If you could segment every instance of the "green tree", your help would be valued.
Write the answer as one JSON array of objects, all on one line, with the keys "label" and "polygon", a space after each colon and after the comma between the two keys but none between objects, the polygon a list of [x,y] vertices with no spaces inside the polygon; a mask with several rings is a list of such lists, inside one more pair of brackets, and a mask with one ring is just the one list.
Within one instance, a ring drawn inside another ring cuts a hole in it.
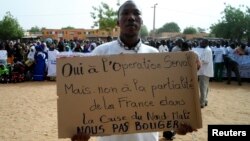
[{"label": "green tree", "polygon": [[183,34],[196,34],[197,32],[197,30],[193,27],[186,27],[183,32]]},{"label": "green tree", "polygon": [[[240,41],[242,38],[246,38],[250,39],[250,23],[250,12],[249,8],[244,6],[245,5],[240,5],[239,8],[235,8],[227,4],[222,14],[224,14],[221,19],[218,23],[214,24],[210,27],[211,31],[211,33],[215,35],[217,37],[228,38],[232,40],[236,40]],[[246,11],[245,12],[241,9],[246,9]]]},{"label": "green tree", "polygon": [[67,27],[60,28],[63,29],[75,29],[75,28],[71,26],[67,26]]},{"label": "green tree", "polygon": [[168,23],[164,24],[161,28],[157,29],[157,33],[168,32],[180,32],[180,28],[177,23],[173,22]]},{"label": "green tree", "polygon": [[246,28],[245,35],[249,43],[250,41],[250,8],[248,7],[247,6],[246,15]]},{"label": "green tree", "polygon": [[144,25],[141,26],[140,35],[143,39],[144,38],[147,36],[148,36],[149,33],[147,27]]},{"label": "green tree", "polygon": [[214,35],[216,37],[222,37],[227,39],[230,38],[230,30],[228,30],[229,27],[227,23],[223,22],[218,22],[220,23],[214,24],[209,28],[211,28],[211,32],[210,34]]},{"label": "green tree", "polygon": [[41,31],[46,29],[46,27],[42,27],[41,30]]},{"label": "green tree", "polygon": [[197,30],[197,32],[202,33],[204,33],[206,30],[204,28],[198,27]]},{"label": "green tree", "polygon": [[99,27],[99,29],[103,30],[108,31],[109,34],[111,34],[111,31],[116,27],[117,23],[117,14],[116,14],[117,12],[112,9],[108,4],[101,2],[101,7],[100,5],[97,9],[97,7],[93,7],[94,12],[92,12],[90,13],[92,18],[94,19],[94,23],[93,27]]},{"label": "green tree", "polygon": [[6,12],[6,15],[4,17],[2,21],[0,21],[0,39],[4,40],[19,39],[23,37],[24,36],[24,32],[22,28],[20,26],[17,20],[18,19],[16,19],[12,16],[10,12]]},{"label": "green tree", "polygon": [[41,29],[37,26],[33,27],[32,26],[30,30],[27,30],[32,33],[42,32],[41,31]]}]

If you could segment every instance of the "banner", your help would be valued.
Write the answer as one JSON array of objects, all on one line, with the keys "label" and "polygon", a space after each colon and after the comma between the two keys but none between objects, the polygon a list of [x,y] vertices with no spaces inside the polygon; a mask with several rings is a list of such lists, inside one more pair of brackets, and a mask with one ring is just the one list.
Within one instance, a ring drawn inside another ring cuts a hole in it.
[{"label": "banner", "polygon": [[177,129],[180,123],[187,123],[197,129],[202,127],[201,110],[199,100],[197,73],[197,68],[195,62],[196,55],[192,52],[180,52],[178,53],[165,53],[143,54],[126,54],[103,56],[93,56],[57,58],[57,84],[58,106],[58,131],[59,138],[66,138],[71,137],[76,134],[77,128],[82,132],[87,133],[93,136],[98,136],[118,134],[125,134],[142,132],[163,131]]}]

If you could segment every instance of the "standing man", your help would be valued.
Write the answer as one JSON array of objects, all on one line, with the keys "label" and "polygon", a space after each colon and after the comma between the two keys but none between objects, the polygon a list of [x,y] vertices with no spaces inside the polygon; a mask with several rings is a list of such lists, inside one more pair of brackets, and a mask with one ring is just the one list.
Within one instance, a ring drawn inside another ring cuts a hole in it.
[{"label": "standing man", "polygon": [[[141,12],[133,1],[127,1],[119,8],[118,13],[118,19],[117,24],[120,28],[120,34],[117,40],[114,40],[100,45],[95,48],[92,52],[94,55],[102,55],[123,54],[147,53],[158,53],[158,50],[156,48],[143,44],[139,36],[139,32],[142,24],[143,22],[141,16]],[[157,141],[159,140],[159,136],[158,132],[152,132],[148,133],[137,133],[133,134],[117,135],[105,136],[101,137],[97,137],[97,141]]]},{"label": "standing man", "polygon": [[223,81],[223,77],[224,63],[223,57],[225,54],[224,47],[221,46],[221,42],[219,41],[216,42],[216,47],[212,48],[214,64],[214,75],[215,81],[221,82]]},{"label": "standing man", "polygon": [[[158,50],[156,48],[143,44],[139,36],[139,32],[142,24],[143,22],[141,16],[141,12],[138,8],[134,2],[129,0],[122,4],[118,11],[118,19],[117,24],[120,28],[120,34],[117,40],[114,40],[110,42],[108,42],[96,47],[92,52],[95,55],[102,55],[123,54],[147,53],[158,53]],[[146,133],[136,133],[132,134],[116,135],[105,136],[101,137],[97,137],[97,141],[159,141],[159,133],[157,132],[148,132]],[[81,134],[74,135],[71,140],[76,140],[87,141],[90,137],[83,133],[79,133]],[[185,131],[181,133],[184,134],[188,132],[189,131]]]},{"label": "standing man", "polygon": [[203,39],[200,43],[200,47],[199,47],[195,49],[198,53],[200,57],[201,65],[201,66],[198,72],[199,85],[200,89],[200,100],[201,108],[203,108],[208,105],[208,97],[209,81],[210,77],[212,77],[214,76],[213,65],[213,57],[211,48],[208,45],[208,41],[207,39]]},{"label": "standing man", "polygon": [[176,52],[181,51],[182,46],[184,42],[185,41],[181,38],[177,38],[175,42],[175,46],[172,48],[171,52]]},{"label": "standing man", "polygon": [[160,45],[158,50],[160,51],[158,52],[169,52],[169,49],[167,45],[165,40],[161,40],[161,45]]}]

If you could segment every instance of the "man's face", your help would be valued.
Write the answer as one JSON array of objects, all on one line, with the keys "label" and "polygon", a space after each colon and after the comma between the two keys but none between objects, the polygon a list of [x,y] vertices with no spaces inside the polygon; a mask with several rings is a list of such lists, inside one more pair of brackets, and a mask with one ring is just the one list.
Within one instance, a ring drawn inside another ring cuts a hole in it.
[{"label": "man's face", "polygon": [[118,25],[119,27],[120,25],[121,34],[128,36],[137,36],[139,33],[142,22],[141,16],[141,12],[133,2],[128,2],[122,6],[119,12]]},{"label": "man's face", "polygon": [[200,44],[201,47],[206,47],[208,44],[208,42],[204,40],[202,40]]}]

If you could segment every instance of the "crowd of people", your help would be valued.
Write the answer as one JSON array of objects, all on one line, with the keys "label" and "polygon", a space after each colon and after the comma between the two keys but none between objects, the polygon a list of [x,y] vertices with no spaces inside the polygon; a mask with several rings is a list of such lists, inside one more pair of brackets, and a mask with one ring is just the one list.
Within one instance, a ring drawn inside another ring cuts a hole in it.
[{"label": "crowd of people", "polygon": [[[23,43],[16,41],[9,41],[1,42],[0,47],[0,79],[1,83],[12,82],[33,81],[56,80],[56,59],[58,55],[67,53],[69,54],[82,53],[80,54],[91,53],[96,54],[100,47],[107,43],[111,43],[116,40],[120,41],[120,38],[115,40],[108,36],[106,41],[97,40],[97,41],[61,40],[58,43],[56,40],[48,39],[41,41],[40,40]],[[197,55],[197,65],[200,91],[201,97],[200,101],[202,109],[203,108],[208,105],[207,97],[208,93],[209,83],[211,81],[223,82],[225,79],[230,85],[232,76],[232,71],[235,75],[240,86],[242,84],[239,67],[239,62],[236,61],[233,56],[250,55],[250,45],[236,42],[229,42],[225,40],[209,40],[205,39],[197,40],[185,40],[179,37],[173,40],[141,40],[142,43],[152,47],[160,52],[194,51]]]},{"label": "crowd of people", "polygon": [[[0,72],[0,77],[5,74],[4,69],[9,70],[9,75],[11,70],[14,71],[14,66],[19,69],[20,73],[24,73],[22,80],[24,81],[29,80],[39,81],[44,80],[55,80],[56,76],[56,72],[55,68],[56,62],[56,56],[62,52],[75,53],[91,53],[93,49],[106,42],[111,42],[113,38],[107,37],[107,40],[103,41],[99,40],[95,41],[69,40],[71,41],[63,40],[59,41],[51,39],[31,41],[24,43],[17,41],[6,41],[0,43],[0,63],[1,67]],[[240,73],[238,67],[237,67],[239,63],[233,59],[232,55],[250,55],[250,45],[242,43],[234,42],[230,42],[223,40],[209,40],[208,43],[209,48],[212,50],[214,68],[214,72],[211,78],[215,81],[222,82],[225,76],[223,72],[226,72],[227,82],[230,85],[232,72],[234,72],[240,86],[241,84]],[[159,52],[170,52],[185,51],[192,50],[196,52],[200,47],[200,40],[190,40],[186,41],[181,38],[177,38],[173,40],[146,40],[142,41],[143,43],[158,49]],[[16,67],[23,67],[23,69],[19,68]],[[198,53],[199,57],[201,55]]]},{"label": "crowd of people", "polygon": [[[77,52],[88,53],[96,47],[98,42],[80,41],[67,41],[63,40],[58,42],[55,40],[49,39],[42,41],[38,40],[34,41],[30,41],[26,43],[23,43],[18,40],[12,41],[8,41],[0,42],[0,66],[1,64],[0,72],[1,82],[14,82],[32,80],[37,81],[41,81],[49,79],[50,80],[55,80],[56,74],[56,56],[61,52]],[[12,75],[14,72],[17,73],[17,77],[13,78]]]},{"label": "crowd of people", "polygon": [[[232,71],[236,72],[236,76],[239,77],[239,86],[241,83],[238,67],[238,63],[230,55],[250,55],[250,47],[249,43],[247,44],[236,42],[232,42],[221,40],[210,40],[206,39],[196,40],[185,40],[181,38],[177,38],[173,40],[142,40],[139,36],[140,27],[142,26],[141,12],[132,1],[127,1],[122,5],[118,11],[118,19],[117,23],[120,28],[120,35],[116,40],[112,40],[112,38],[108,38],[106,42],[100,40],[96,41],[62,40],[58,41],[54,40],[35,41],[31,41],[27,43],[23,43],[18,41],[5,41],[0,43],[0,72],[1,82],[13,82],[30,80],[35,81],[51,80],[55,80],[56,76],[56,57],[62,53],[91,53],[95,55],[105,55],[127,53],[152,53],[167,52],[190,51],[194,51],[197,55],[197,74],[199,79],[200,95],[200,100],[201,108],[203,108],[209,104],[207,98],[210,78],[219,82],[223,81],[223,69],[227,69],[229,79],[227,83],[230,84],[231,72]],[[115,135],[105,137],[101,137],[97,140],[104,141],[129,140],[158,141],[158,132],[150,132],[148,133],[141,133],[117,136]],[[76,135],[73,140],[81,137],[83,141],[90,138],[87,134],[85,137]],[[180,134],[185,134],[189,131],[184,131],[176,133]]]}]

